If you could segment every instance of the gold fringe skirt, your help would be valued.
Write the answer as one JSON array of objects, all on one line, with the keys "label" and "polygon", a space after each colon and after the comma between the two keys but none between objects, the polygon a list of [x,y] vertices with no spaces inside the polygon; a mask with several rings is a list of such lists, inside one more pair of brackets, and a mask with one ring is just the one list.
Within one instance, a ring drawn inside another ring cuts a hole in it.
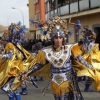
[{"label": "gold fringe skirt", "polygon": [[52,81],[51,82],[51,87],[52,93],[58,95],[58,96],[62,96],[64,93],[68,93],[68,92],[72,91],[71,81],[70,83],[70,81],[66,81],[59,85]]}]

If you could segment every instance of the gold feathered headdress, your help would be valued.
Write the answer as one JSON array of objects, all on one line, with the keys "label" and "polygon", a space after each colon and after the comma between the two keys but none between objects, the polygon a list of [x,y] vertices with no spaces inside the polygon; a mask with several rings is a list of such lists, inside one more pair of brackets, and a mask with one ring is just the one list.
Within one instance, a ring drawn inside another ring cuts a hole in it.
[{"label": "gold feathered headdress", "polygon": [[64,20],[57,16],[55,16],[50,18],[49,19],[49,20],[45,22],[41,21],[35,21],[31,19],[30,20],[31,23],[37,25],[40,30],[41,28],[41,34],[44,35],[49,35],[50,37],[59,36],[64,36],[70,33],[67,28],[67,20]]}]

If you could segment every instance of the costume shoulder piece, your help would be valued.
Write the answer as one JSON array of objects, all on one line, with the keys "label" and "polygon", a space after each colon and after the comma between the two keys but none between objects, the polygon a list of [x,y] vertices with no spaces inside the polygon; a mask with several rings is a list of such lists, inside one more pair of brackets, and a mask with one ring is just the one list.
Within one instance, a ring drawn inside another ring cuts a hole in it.
[{"label": "costume shoulder piece", "polygon": [[77,56],[82,54],[81,45],[80,47],[77,43],[73,45],[71,49],[72,53],[73,53],[74,57],[78,57]]},{"label": "costume shoulder piece", "polygon": [[15,47],[14,46],[12,43],[7,43],[6,47],[5,48],[6,52],[10,52],[10,50],[14,50]]},{"label": "costume shoulder piece", "polygon": [[70,56],[71,54],[71,46],[73,45],[65,45],[65,50],[63,46],[61,50],[59,50],[59,52],[53,50],[53,48],[51,47],[46,48],[42,50],[45,54],[47,60],[53,65],[58,68],[62,68],[64,64]]},{"label": "costume shoulder piece", "polygon": [[13,44],[9,42],[9,44],[8,42],[6,46],[13,47],[15,46]]},{"label": "costume shoulder piece", "polygon": [[96,52],[99,51],[99,44],[97,43],[95,43],[93,50],[94,51]]}]

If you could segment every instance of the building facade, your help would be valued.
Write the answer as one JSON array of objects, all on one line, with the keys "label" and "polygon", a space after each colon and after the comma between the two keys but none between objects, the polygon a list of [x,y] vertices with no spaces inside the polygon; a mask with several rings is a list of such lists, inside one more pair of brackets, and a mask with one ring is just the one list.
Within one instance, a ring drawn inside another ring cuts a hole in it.
[{"label": "building facade", "polygon": [[[33,18],[31,19],[33,19],[35,15],[34,2],[34,0],[29,0],[29,3],[27,5],[29,9],[29,19]],[[29,35],[27,35],[28,37],[26,38],[30,39],[34,39],[35,37],[36,31],[34,26],[29,22]]]},{"label": "building facade", "polygon": [[[86,27],[92,30],[97,33],[98,39],[96,40],[100,40],[99,38],[100,38],[99,32],[100,30],[100,19],[99,21],[100,17],[100,0],[29,0],[29,18],[32,18],[36,20],[44,20],[42,21],[48,20],[51,16],[58,15],[63,19],[69,20],[69,18],[72,18],[72,22],[75,22],[76,20],[80,20],[82,28]],[[78,38],[77,39],[75,31],[73,27],[75,26],[68,24],[68,29],[73,31],[74,34],[69,38],[71,39],[67,39],[68,43],[74,43],[78,41],[82,36],[80,34]],[[34,25],[30,25],[30,32],[35,35],[33,37],[38,39],[41,38],[40,31],[41,30],[39,30],[35,27],[32,26]]]},{"label": "building facade", "polygon": [[[99,21],[100,17],[100,0],[45,0],[46,13],[45,14],[46,20],[51,16],[58,14],[60,16],[64,19],[69,20],[69,18],[72,18],[72,22],[75,22],[76,20],[80,20],[81,24],[82,24],[82,28],[86,27],[92,30],[97,33],[98,39],[96,40],[100,40],[99,37],[100,39],[99,31],[100,33],[100,19]],[[78,39],[77,39],[74,28],[73,28],[74,26],[68,24],[68,29],[72,30],[74,33],[68,40],[69,43],[74,43],[78,41],[81,37],[81,36],[80,34]]]},{"label": "building facade", "polygon": [[[41,20],[44,21],[45,21],[45,4],[44,0],[29,0],[29,6],[28,4],[29,8],[29,19],[33,19],[37,21]],[[30,24],[29,28],[30,32],[31,36],[32,34],[31,38],[34,39],[42,39],[43,37],[42,35],[41,37],[40,31],[37,27],[31,24]]]}]

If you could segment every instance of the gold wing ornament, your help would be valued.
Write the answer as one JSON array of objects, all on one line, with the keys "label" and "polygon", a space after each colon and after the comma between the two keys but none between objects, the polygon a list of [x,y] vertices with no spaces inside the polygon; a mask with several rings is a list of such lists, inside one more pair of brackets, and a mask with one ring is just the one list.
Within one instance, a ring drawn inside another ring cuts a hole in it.
[{"label": "gold wing ornament", "polygon": [[33,76],[38,76],[50,79],[51,75],[51,74],[50,70],[51,71],[50,67],[51,69],[51,64],[49,63],[46,64],[46,58],[45,53],[40,51],[37,56],[36,59],[36,63],[41,63],[45,65],[40,69],[41,70],[36,71],[32,74],[30,75]]},{"label": "gold wing ornament", "polygon": [[[99,49],[98,50],[99,46],[100,45],[96,44],[93,49],[89,52],[85,54],[82,56],[89,64],[93,66],[93,70],[85,66],[79,62],[75,60],[72,61],[73,65],[73,67],[76,71],[78,76],[86,76],[91,77],[94,81],[95,85],[94,83],[95,87],[95,88],[98,92],[100,89],[100,70],[99,72],[100,68],[100,51],[98,51]],[[81,48],[83,47],[76,45],[78,44],[74,45],[74,47],[72,49],[74,55],[77,56],[78,54],[82,54],[82,49]]]}]

